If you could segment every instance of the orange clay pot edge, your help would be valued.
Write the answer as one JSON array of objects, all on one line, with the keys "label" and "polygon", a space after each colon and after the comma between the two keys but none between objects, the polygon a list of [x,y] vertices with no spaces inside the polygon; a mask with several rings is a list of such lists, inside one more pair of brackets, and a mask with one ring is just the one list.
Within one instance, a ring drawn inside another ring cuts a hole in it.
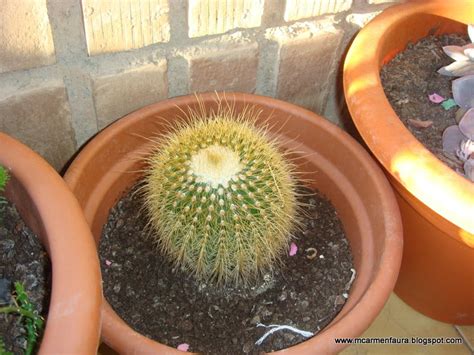
[{"label": "orange clay pot edge", "polygon": [[[377,159],[399,184],[424,204],[428,206],[442,218],[429,216],[430,212],[422,211],[429,220],[437,219],[440,223],[440,227],[453,237],[469,246],[474,247],[474,219],[472,213],[474,202],[474,184],[454,172],[432,154],[405,128],[387,100],[380,82],[379,69],[387,52],[383,47],[387,31],[391,31],[398,22],[422,12],[435,15],[448,17],[461,22],[474,22],[474,3],[468,1],[436,2],[416,1],[390,8],[376,18],[360,32],[348,53],[344,67],[344,89],[348,104],[349,110],[358,129]],[[404,189],[400,189],[400,193],[405,193]],[[472,7],[472,12],[465,8]],[[377,37],[381,40],[374,41]]]},{"label": "orange clay pot edge", "polygon": [[[60,176],[41,157],[19,142],[0,132],[0,163],[10,171],[12,181],[27,193],[29,197],[16,202],[25,220],[41,238],[46,247],[52,263],[52,285],[50,306],[39,353],[44,354],[73,352],[84,354],[96,354],[100,336],[101,279],[99,265],[92,236],[78,203]],[[25,202],[28,206],[19,206]]]}]

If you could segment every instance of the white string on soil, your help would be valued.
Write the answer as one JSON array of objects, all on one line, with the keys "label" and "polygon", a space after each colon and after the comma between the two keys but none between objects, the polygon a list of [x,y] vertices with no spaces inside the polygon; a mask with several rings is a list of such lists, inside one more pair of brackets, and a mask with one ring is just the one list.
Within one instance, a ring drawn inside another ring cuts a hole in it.
[{"label": "white string on soil", "polygon": [[349,281],[346,285],[345,289],[348,290],[350,289],[352,284],[355,279],[356,275],[356,270],[353,268],[350,269],[350,270],[352,273],[351,277]]},{"label": "white string on soil", "polygon": [[[298,334],[306,338],[313,337],[314,333],[307,331],[301,330],[291,326],[285,325],[279,325],[271,324],[267,326],[258,322],[257,327],[273,328],[268,330],[264,335],[255,342],[255,345],[261,345],[266,338],[272,334],[278,331],[283,330],[289,330]],[[346,286],[346,290],[350,289],[351,286],[356,276],[356,271],[353,267],[350,270],[352,274],[350,279]],[[348,298],[348,294],[344,292],[343,296],[347,299]],[[319,332],[319,326],[318,329]],[[322,320],[325,318],[321,319]]]},{"label": "white string on soil", "polygon": [[263,324],[259,323],[258,322],[257,327],[273,328],[269,330],[264,334],[264,335],[255,342],[255,345],[261,345],[264,340],[269,336],[274,333],[281,330],[289,330],[298,334],[306,338],[310,337],[314,335],[312,332],[301,330],[291,326],[285,325],[276,325],[272,324],[267,326]]}]

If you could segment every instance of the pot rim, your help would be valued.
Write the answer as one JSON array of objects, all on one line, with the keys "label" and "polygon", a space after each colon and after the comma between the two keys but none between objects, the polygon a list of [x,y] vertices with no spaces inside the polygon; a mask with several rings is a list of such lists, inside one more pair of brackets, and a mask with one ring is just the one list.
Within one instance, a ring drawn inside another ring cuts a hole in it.
[{"label": "pot rim", "polygon": [[[381,170],[364,149],[348,134],[338,127],[322,118],[318,122],[321,128],[338,139],[338,144],[349,146],[359,160],[364,169],[368,170],[374,181],[374,190],[382,195],[383,204],[380,209],[387,226],[386,231],[387,236],[384,241],[384,249],[377,269],[373,271],[370,284],[358,301],[344,317],[335,321],[328,329],[323,331],[314,338],[276,353],[314,353],[314,349],[324,342],[334,342],[334,337],[353,337],[362,333],[375,318],[383,307],[393,289],[401,262],[402,246],[402,228],[399,210],[392,190]],[[162,101],[145,107],[136,111],[113,123],[101,132],[81,151],[65,174],[65,180],[74,192],[79,185],[79,181],[83,170],[108,141],[113,139],[115,132],[131,126],[143,116],[150,116],[156,111],[156,107],[175,107],[185,102],[194,95],[187,95]],[[104,324],[115,329],[107,332],[112,336],[120,330],[127,328],[127,338],[141,343],[139,351],[165,351],[170,354],[180,354],[177,350],[164,346],[141,335],[126,325],[112,309],[110,305],[104,301]],[[319,117],[316,114],[300,107],[273,98],[250,94],[230,92],[224,95],[246,103],[268,105],[278,110],[299,116],[315,125],[314,117]],[[216,93],[198,93],[203,102],[211,98],[215,98]],[[341,345],[332,347],[340,350],[345,346]],[[89,219],[93,217],[89,214]]]},{"label": "pot rim", "polygon": [[28,225],[40,238],[50,257],[52,269],[52,283],[49,309],[39,350],[39,354],[64,353],[94,353],[97,349],[100,337],[100,331],[102,295],[99,263],[92,235],[77,200],[57,172],[41,157],[26,146],[8,135],[0,132],[0,164],[7,168],[11,176],[6,188],[7,196],[13,198],[22,217]]},{"label": "pot rim", "polygon": [[[474,3],[469,0],[457,0],[449,2],[437,1],[412,1],[389,8],[375,18],[360,31],[348,52],[344,65],[344,91],[349,111],[358,130],[371,151],[389,174],[394,187],[409,203],[417,205],[424,217],[436,224],[457,240],[474,248],[474,219],[472,215],[474,203],[474,184],[458,174],[442,162],[418,141],[402,123],[386,98],[380,79],[379,70],[385,62],[396,54],[387,48],[387,32],[402,31],[406,20],[425,14],[450,18],[466,24],[474,21]],[[428,27],[426,33],[434,28],[432,24],[418,21],[419,25]],[[423,212],[424,205],[436,213]]]}]

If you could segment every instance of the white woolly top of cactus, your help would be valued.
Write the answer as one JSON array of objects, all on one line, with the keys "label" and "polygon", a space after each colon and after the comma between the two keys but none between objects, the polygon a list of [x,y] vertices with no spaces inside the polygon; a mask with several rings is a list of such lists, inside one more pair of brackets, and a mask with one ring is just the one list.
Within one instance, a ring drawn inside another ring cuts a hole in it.
[{"label": "white woolly top of cactus", "polygon": [[190,160],[191,164],[190,165],[189,175],[195,175],[197,180],[210,185],[214,188],[216,188],[220,185],[228,188],[229,181],[239,173],[243,169],[243,165],[241,164],[239,155],[234,151],[226,147],[219,145],[212,145],[193,154]]},{"label": "white woolly top of cactus", "polygon": [[470,24],[468,27],[468,34],[470,39],[472,43],[468,44],[464,46],[444,46],[443,51],[450,57],[456,61],[438,70],[438,73],[449,76],[462,76],[467,75],[474,74],[474,25]]}]

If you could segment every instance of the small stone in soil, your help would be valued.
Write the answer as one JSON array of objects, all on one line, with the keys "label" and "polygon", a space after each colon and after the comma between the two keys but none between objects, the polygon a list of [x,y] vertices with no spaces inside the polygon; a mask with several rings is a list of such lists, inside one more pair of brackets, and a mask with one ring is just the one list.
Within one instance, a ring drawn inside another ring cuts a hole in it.
[{"label": "small stone in soil", "polygon": [[0,281],[0,305],[9,304],[11,299],[11,281],[5,278],[1,278]]}]

